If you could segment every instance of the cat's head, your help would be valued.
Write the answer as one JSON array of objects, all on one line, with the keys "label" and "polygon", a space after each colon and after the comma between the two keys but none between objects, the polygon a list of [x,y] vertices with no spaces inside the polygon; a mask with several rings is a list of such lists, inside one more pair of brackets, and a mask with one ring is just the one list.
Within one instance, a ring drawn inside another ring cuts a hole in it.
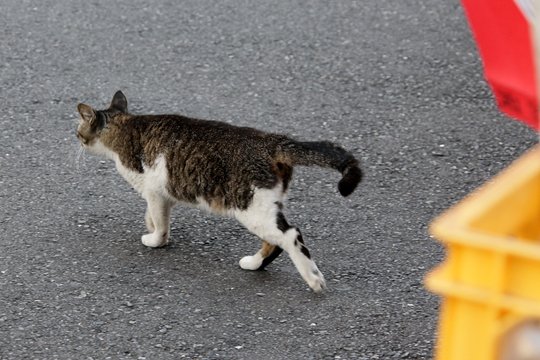
[{"label": "cat's head", "polygon": [[91,149],[96,143],[110,119],[119,114],[127,114],[128,110],[127,105],[127,99],[121,91],[117,91],[114,95],[109,108],[104,110],[95,110],[90,106],[82,103],[78,104],[77,109],[81,117],[79,123],[77,130],[77,136],[83,147]]}]

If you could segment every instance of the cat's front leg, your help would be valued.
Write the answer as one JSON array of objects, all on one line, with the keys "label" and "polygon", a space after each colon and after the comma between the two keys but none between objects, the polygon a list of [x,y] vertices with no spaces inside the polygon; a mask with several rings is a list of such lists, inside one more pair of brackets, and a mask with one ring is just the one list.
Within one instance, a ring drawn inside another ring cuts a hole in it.
[{"label": "cat's front leg", "polygon": [[150,213],[149,207],[147,207],[145,214],[145,224],[149,232],[153,232],[155,231],[155,227]]},{"label": "cat's front leg", "polygon": [[172,206],[168,200],[156,193],[147,193],[142,196],[146,199],[148,205],[145,217],[145,221],[148,229],[151,233],[142,236],[142,242],[145,246],[152,247],[160,247],[165,246],[168,242],[169,234],[170,214]]}]

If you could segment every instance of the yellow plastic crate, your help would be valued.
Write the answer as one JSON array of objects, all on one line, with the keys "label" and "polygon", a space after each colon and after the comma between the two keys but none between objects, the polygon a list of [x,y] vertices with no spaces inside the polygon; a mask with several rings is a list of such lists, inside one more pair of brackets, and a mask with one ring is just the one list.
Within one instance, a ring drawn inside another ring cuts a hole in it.
[{"label": "yellow plastic crate", "polygon": [[436,360],[490,360],[503,358],[504,345],[513,330],[529,319],[540,319],[540,146],[536,146],[491,181],[442,215],[431,224],[430,232],[447,246],[447,257],[444,263],[427,275],[425,282],[427,288],[443,296],[439,322],[438,342],[436,352]]}]

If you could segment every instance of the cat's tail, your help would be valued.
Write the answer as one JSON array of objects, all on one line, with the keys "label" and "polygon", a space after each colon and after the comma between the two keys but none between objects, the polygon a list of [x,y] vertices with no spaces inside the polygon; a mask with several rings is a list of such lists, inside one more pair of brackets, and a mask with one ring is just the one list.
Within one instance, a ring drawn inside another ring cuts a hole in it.
[{"label": "cat's tail", "polygon": [[348,196],[353,192],[362,178],[362,172],[357,161],[352,154],[341,147],[328,141],[306,142],[300,142],[289,139],[286,143],[282,143],[280,147],[280,153],[290,165],[315,165],[330,168],[337,170],[342,174],[342,178],[338,184],[338,189],[342,196]]}]

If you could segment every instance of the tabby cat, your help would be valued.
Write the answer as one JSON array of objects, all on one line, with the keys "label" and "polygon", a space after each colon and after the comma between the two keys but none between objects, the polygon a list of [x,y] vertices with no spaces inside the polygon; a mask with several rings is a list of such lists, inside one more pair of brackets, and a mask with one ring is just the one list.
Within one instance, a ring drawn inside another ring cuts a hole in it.
[{"label": "tabby cat", "polygon": [[361,179],[362,174],[356,159],[342,148],[329,142],[300,142],[283,135],[266,133],[252,128],[234,126],[220,122],[195,119],[177,115],[135,115],[128,112],[127,99],[120,90],[114,96],[108,110],[96,110],[85,104],[79,104],[77,108],[81,117],[76,135],[84,148],[91,152],[113,160],[118,171],[147,202],[145,221],[149,233],[142,236],[142,243],[149,247],[160,247],[168,244],[171,208],[178,203],[191,204],[215,213],[235,218],[251,232],[262,240],[262,247],[255,255],[243,257],[238,264],[245,270],[259,270],[264,268],[285,249],[301,275],[313,291],[318,292],[325,288],[325,280],[311,256],[305,244],[299,229],[288,224],[283,214],[283,203],[295,165],[316,165],[337,170],[343,175],[337,188],[344,197],[351,194]]}]

